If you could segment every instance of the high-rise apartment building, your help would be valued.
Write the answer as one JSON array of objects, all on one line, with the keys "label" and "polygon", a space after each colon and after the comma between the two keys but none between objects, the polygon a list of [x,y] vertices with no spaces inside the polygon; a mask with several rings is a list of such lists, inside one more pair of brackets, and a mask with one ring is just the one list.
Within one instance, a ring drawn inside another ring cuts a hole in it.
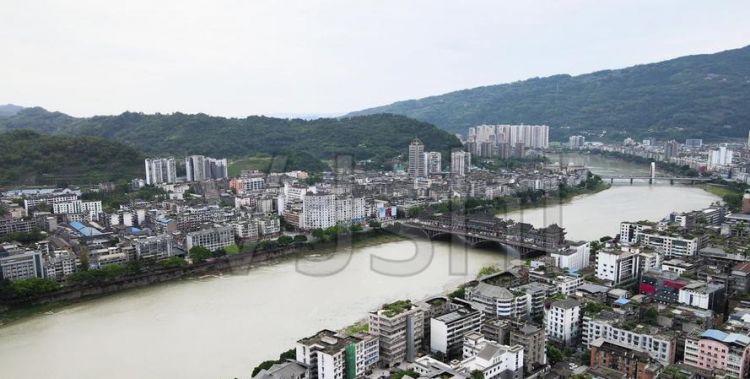
[{"label": "high-rise apartment building", "polygon": [[576,135],[577,136],[573,136],[569,137],[569,147],[572,149],[576,149],[582,147],[585,143],[585,138],[584,136]]},{"label": "high-rise apartment building", "polygon": [[427,167],[427,174],[438,174],[442,172],[442,157],[440,152],[428,152],[424,154]]},{"label": "high-rise apartment building", "polygon": [[732,164],[734,152],[728,149],[726,145],[721,145],[718,149],[710,151],[708,157],[708,167],[711,169],[716,168],[722,166],[727,166]]},{"label": "high-rise apartment building", "polygon": [[146,184],[153,185],[163,183],[176,183],[176,165],[175,160],[172,156],[168,158],[159,158],[147,159],[145,160],[146,180]]},{"label": "high-rise apartment building", "polygon": [[508,144],[513,147],[520,143],[526,148],[535,148],[537,149],[549,147],[549,126],[545,125],[480,125],[475,127],[469,128],[467,142],[477,143],[478,146],[483,142],[488,142],[495,146],[503,144]]},{"label": "high-rise apartment building", "polygon": [[185,162],[187,178],[188,181],[201,181],[213,179],[222,179],[228,177],[228,165],[226,159],[216,159],[199,155],[193,155],[185,158]]},{"label": "high-rise apartment building", "polygon": [[422,142],[416,137],[409,146],[409,150],[408,173],[410,177],[427,177],[427,168],[424,151],[424,146]]},{"label": "high-rise apartment building", "polygon": [[413,362],[416,357],[424,335],[424,312],[422,308],[407,301],[398,301],[384,306],[380,310],[369,312],[369,332],[379,337],[381,362],[387,367],[404,361]]},{"label": "high-rise apartment building", "polygon": [[581,334],[581,327],[582,315],[580,303],[572,299],[566,299],[553,302],[545,315],[546,334],[549,339],[566,346],[575,346]]},{"label": "high-rise apartment building", "polygon": [[458,150],[452,152],[451,157],[451,173],[455,176],[464,176],[470,172],[471,158],[471,154],[463,151]]}]

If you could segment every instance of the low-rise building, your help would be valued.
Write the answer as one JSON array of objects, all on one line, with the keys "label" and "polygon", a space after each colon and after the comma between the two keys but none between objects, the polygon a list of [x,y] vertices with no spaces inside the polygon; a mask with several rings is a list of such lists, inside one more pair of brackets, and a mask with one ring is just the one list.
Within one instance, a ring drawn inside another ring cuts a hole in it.
[{"label": "low-rise building", "polygon": [[34,250],[16,251],[9,253],[0,253],[0,280],[17,280],[35,278],[42,278],[46,276],[45,266],[45,262],[43,258],[42,252]]},{"label": "low-rise building", "polygon": [[298,341],[296,345],[296,360],[306,365],[309,369],[311,379],[354,379],[364,376],[365,372],[375,365],[379,361],[378,338],[372,335],[350,336],[340,336],[329,330],[323,330],[312,336]]},{"label": "low-rise building", "polygon": [[726,370],[732,377],[745,378],[750,374],[750,336],[734,333],[728,333],[710,328],[699,335],[690,335],[685,339],[684,361],[686,365],[705,370]]},{"label": "low-rise building", "polygon": [[204,228],[198,231],[187,233],[185,247],[188,252],[193,246],[202,246],[211,251],[215,251],[234,244],[234,233],[231,226],[217,226]]},{"label": "low-rise building", "polygon": [[470,332],[479,332],[482,321],[483,313],[467,306],[459,308],[439,316],[434,317],[430,319],[430,351],[433,353],[439,352],[448,357],[460,356],[463,344],[463,339],[464,335]]},{"label": "low-rise building", "polygon": [[613,343],[635,351],[645,352],[654,360],[665,366],[675,363],[677,337],[656,327],[646,326],[631,322],[623,322],[619,320],[596,317],[584,316],[583,320],[582,341],[588,348],[596,340],[601,338],[606,342]]},{"label": "low-rise building", "polygon": [[625,347],[613,342],[608,342],[601,338],[593,341],[590,345],[590,368],[594,370],[603,369],[613,370],[619,373],[622,373],[624,378],[643,379],[655,379],[661,370],[661,365],[657,363],[652,362],[648,354]]}]

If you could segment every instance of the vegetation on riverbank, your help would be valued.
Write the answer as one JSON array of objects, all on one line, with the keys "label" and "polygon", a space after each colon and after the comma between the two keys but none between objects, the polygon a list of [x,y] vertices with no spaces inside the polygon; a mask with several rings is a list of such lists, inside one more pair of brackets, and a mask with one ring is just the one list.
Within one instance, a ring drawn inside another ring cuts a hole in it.
[{"label": "vegetation on riverbank", "polygon": [[745,192],[750,190],[750,186],[744,183],[733,182],[721,180],[717,180],[712,183],[707,184],[703,188],[707,191],[722,198],[722,200],[732,212],[736,212],[740,210],[742,206],[742,199]]}]

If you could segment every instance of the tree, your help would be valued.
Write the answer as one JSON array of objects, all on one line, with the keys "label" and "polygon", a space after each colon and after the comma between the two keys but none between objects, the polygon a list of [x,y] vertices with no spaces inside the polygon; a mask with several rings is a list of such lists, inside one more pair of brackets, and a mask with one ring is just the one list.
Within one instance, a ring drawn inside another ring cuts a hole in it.
[{"label": "tree", "polygon": [[381,223],[379,221],[375,220],[370,220],[368,223],[368,225],[372,228],[379,228],[381,227]]},{"label": "tree", "polygon": [[558,349],[558,348],[551,344],[547,344],[547,353],[546,351],[548,361],[550,362],[550,365],[554,365],[559,362],[563,360],[563,355],[562,351]]},{"label": "tree", "polygon": [[193,263],[201,263],[205,261],[212,256],[211,252],[205,247],[198,245],[200,246],[195,246],[190,249],[188,254],[190,258]]},{"label": "tree", "polygon": [[281,235],[277,240],[278,244],[282,246],[286,246],[290,244],[294,241],[294,238],[286,235]]},{"label": "tree", "polygon": [[485,377],[484,373],[480,370],[476,369],[478,370],[475,370],[471,371],[470,375],[471,379],[484,379]]},{"label": "tree", "polygon": [[294,242],[306,242],[308,237],[302,234],[299,234],[294,236]]},{"label": "tree", "polygon": [[362,225],[358,224],[354,224],[350,226],[350,231],[354,233],[362,231],[363,229]]}]

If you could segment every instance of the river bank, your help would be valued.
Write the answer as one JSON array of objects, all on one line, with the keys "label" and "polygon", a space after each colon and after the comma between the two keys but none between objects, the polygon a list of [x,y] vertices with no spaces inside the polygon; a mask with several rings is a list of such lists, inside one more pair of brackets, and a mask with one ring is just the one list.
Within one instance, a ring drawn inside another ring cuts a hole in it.
[{"label": "river bank", "polygon": [[0,302],[0,327],[31,317],[55,311],[68,306],[118,293],[180,280],[189,280],[236,272],[240,272],[266,265],[270,265],[311,255],[331,254],[344,247],[355,248],[362,248],[400,241],[407,238],[388,230],[379,228],[352,234],[345,239],[328,242],[312,242],[264,251],[223,256],[198,264],[151,271],[136,275],[128,275],[109,282],[93,285],[64,286],[58,290],[27,299],[7,300]]}]

